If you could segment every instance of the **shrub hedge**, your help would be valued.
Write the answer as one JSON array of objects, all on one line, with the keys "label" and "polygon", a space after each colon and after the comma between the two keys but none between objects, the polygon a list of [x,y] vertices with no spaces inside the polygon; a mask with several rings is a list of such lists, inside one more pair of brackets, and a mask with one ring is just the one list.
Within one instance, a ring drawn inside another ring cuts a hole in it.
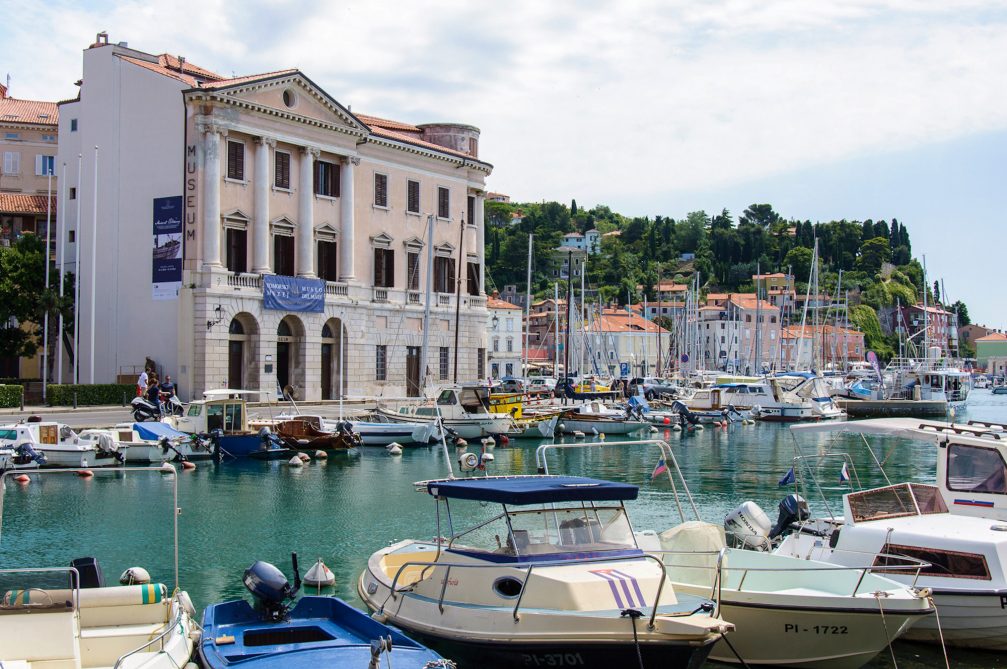
[{"label": "shrub hedge", "polygon": [[122,403],[124,393],[128,403],[136,394],[136,386],[132,384],[97,384],[93,385],[51,384],[48,387],[48,403],[53,406],[72,406],[74,401],[74,393],[76,392],[78,406],[113,405],[118,405]]},{"label": "shrub hedge", "polygon": [[0,408],[19,408],[21,405],[21,400],[24,390],[23,386],[19,385],[0,385]]}]

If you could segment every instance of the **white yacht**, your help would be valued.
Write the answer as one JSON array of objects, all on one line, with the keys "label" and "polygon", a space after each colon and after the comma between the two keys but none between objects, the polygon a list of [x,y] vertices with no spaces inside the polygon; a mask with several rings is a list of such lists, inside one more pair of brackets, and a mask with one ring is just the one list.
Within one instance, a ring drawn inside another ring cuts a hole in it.
[{"label": "white yacht", "polygon": [[463,386],[444,388],[436,399],[433,405],[428,404],[402,407],[398,412],[379,410],[379,415],[388,421],[410,423],[425,423],[435,425],[440,422],[463,439],[477,439],[482,437],[502,435],[514,429],[514,422],[510,415],[503,413],[494,413],[490,411],[488,386]]},{"label": "white yacht", "polygon": [[15,448],[21,444],[27,443],[37,452],[43,455],[46,461],[45,466],[56,467],[89,468],[96,467],[119,466],[124,462],[128,447],[119,443],[109,435],[92,433],[82,437],[68,426],[58,422],[41,420],[35,415],[25,421],[0,427],[0,448],[6,447]]}]

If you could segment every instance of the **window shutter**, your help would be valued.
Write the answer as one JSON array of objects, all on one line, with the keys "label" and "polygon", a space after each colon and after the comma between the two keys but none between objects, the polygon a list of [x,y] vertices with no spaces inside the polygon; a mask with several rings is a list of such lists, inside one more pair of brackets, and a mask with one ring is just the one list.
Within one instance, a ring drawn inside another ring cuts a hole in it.
[{"label": "window shutter", "polygon": [[35,160],[35,175],[38,176],[44,175],[43,166],[43,155],[36,155]]},{"label": "window shutter", "polygon": [[275,156],[275,175],[274,184],[276,188],[290,189],[290,154],[276,151]]},{"label": "window shutter", "polygon": [[244,180],[243,164],[244,154],[244,143],[228,141],[228,152],[227,175],[229,179]]},{"label": "window shutter", "polygon": [[379,287],[384,285],[383,278],[383,273],[384,269],[383,264],[383,259],[381,253],[381,249],[375,248],[374,251],[374,285]]},{"label": "window shutter", "polygon": [[374,203],[376,206],[385,207],[387,206],[387,176],[383,174],[376,174],[374,176]]},{"label": "window shutter", "polygon": [[420,199],[419,182],[410,180],[408,183],[407,206],[407,211],[414,213],[419,213],[420,207]]},{"label": "window shutter", "polygon": [[341,166],[337,163],[331,165],[330,173],[332,180],[330,192],[333,197],[340,197],[340,172]]},{"label": "window shutter", "polygon": [[450,218],[450,213],[449,190],[443,187],[438,187],[438,217],[443,218]]},{"label": "window shutter", "polygon": [[394,287],[394,252],[390,250],[386,250],[385,255],[387,262],[385,279],[386,279],[386,287]]}]

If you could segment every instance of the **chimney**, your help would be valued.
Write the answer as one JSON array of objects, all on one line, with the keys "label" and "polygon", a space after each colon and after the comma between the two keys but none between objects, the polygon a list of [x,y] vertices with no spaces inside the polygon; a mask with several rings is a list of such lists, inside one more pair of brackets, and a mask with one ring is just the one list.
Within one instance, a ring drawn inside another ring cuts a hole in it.
[{"label": "chimney", "polygon": [[185,57],[180,55],[178,56],[179,66],[179,70],[180,72],[184,72],[185,61]]}]

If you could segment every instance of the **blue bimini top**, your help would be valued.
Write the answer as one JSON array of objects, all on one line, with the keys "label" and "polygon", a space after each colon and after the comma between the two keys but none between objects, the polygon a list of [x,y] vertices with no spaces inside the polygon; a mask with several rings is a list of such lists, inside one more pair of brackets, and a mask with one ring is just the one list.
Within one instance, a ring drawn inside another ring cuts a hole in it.
[{"label": "blue bimini top", "polygon": [[144,423],[134,423],[133,427],[140,438],[146,441],[157,441],[162,437],[173,439],[179,438],[188,439],[191,435],[176,430],[166,423],[156,422],[148,422]]},{"label": "blue bimini top", "polygon": [[562,476],[529,475],[524,476],[475,478],[432,481],[426,484],[428,493],[438,498],[461,499],[513,505],[524,505],[560,502],[586,502],[635,500],[638,495],[638,487],[634,485],[584,477]]}]

